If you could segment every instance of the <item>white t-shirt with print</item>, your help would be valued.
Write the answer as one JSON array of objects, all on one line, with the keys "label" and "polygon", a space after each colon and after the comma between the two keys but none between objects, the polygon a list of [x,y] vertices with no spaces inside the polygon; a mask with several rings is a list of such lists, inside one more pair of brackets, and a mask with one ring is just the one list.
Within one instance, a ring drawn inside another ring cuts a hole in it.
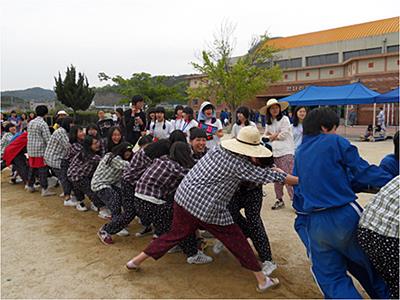
[{"label": "white t-shirt with print", "polygon": [[[218,118],[214,123],[212,123],[212,119],[210,119],[206,121],[205,120],[204,124],[209,125],[216,128],[216,131],[213,135],[212,133],[213,138],[211,140],[207,140],[206,145],[207,148],[211,150],[211,149],[220,144],[220,139],[216,134],[216,132],[223,129],[223,127],[221,122]],[[211,134],[207,132],[207,129],[206,132],[208,136],[211,135]]]}]

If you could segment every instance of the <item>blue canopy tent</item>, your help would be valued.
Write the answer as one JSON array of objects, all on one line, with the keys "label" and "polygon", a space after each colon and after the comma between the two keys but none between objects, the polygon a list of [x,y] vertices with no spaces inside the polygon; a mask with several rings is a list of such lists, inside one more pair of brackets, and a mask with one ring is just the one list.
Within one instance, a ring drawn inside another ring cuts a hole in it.
[{"label": "blue canopy tent", "polygon": [[375,103],[399,103],[399,87],[395,89],[388,92],[375,97]]},{"label": "blue canopy tent", "polygon": [[339,86],[309,86],[303,90],[287,97],[281,99],[278,101],[285,101],[294,106],[301,105],[307,106],[326,105],[341,105],[364,104],[370,104],[374,103],[375,97],[379,96],[380,94],[369,89],[362,84],[357,82],[352,84]]}]

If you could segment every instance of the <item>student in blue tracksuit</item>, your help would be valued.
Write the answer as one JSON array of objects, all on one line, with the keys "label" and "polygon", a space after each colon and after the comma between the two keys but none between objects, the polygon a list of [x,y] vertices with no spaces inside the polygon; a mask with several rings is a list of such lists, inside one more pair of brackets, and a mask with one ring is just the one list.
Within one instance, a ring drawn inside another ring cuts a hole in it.
[{"label": "student in blue tracksuit", "polygon": [[357,149],[344,138],[335,134],[339,119],[334,112],[327,108],[318,108],[309,113],[303,123],[303,142],[297,149],[295,157],[294,175],[299,176],[299,183],[295,190],[293,205],[298,214],[295,224],[295,228],[300,238],[306,247],[307,253],[312,263],[312,271],[318,285],[326,298],[361,298],[352,281],[346,272],[352,273],[360,282],[371,298],[386,298],[390,296],[387,286],[372,267],[367,257],[358,244],[356,238],[356,232],[362,208],[356,202],[357,198],[352,188],[353,183],[364,186],[382,187],[391,179],[390,175],[376,166],[370,165],[359,156]]}]

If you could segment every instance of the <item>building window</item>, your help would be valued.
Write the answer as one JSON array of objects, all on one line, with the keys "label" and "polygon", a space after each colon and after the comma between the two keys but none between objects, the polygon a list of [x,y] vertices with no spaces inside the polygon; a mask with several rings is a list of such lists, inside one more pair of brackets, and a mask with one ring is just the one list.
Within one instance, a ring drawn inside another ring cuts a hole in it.
[{"label": "building window", "polygon": [[349,59],[354,57],[358,57],[382,53],[382,48],[380,47],[375,48],[363,49],[352,51],[343,52],[343,61],[345,61]]},{"label": "building window", "polygon": [[393,45],[391,46],[387,46],[387,52],[399,52],[399,45]]},{"label": "building window", "polygon": [[290,59],[275,61],[275,64],[278,64],[282,69],[295,68],[301,68],[302,66],[302,58],[292,58],[294,59]]},{"label": "building window", "polygon": [[329,70],[329,74],[332,75],[334,74],[334,70]]},{"label": "building window", "polygon": [[374,68],[374,63],[373,62],[369,62],[368,64],[368,68]]},{"label": "building window", "polygon": [[338,53],[333,53],[329,54],[321,55],[306,57],[306,66],[313,66],[320,65],[333,64],[338,63],[338,57],[339,57]]},{"label": "building window", "polygon": [[306,77],[309,77],[310,75],[310,73],[308,72],[306,72]]}]

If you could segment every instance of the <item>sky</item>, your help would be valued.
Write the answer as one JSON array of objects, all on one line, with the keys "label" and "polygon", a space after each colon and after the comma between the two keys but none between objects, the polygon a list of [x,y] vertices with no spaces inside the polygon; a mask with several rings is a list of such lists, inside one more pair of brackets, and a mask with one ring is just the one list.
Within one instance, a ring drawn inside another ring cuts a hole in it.
[{"label": "sky", "polygon": [[97,73],[104,72],[110,76],[130,77],[132,73],[145,72],[155,75],[178,75],[195,73],[190,62],[199,62],[198,56],[212,41],[222,24],[229,23],[235,26],[234,36],[236,41],[234,55],[242,55],[248,50],[252,38],[266,32],[272,37],[294,35],[393,17],[400,15],[398,2],[394,0],[367,0],[359,1],[339,0],[333,1],[311,0],[295,0],[277,1],[255,0],[240,1],[228,0],[85,0],[0,0],[0,20],[1,90],[10,90],[37,87],[53,89],[55,76],[60,72],[63,76],[68,65],[73,64],[79,72],[85,72],[91,86],[100,86],[106,84],[98,80]]}]

